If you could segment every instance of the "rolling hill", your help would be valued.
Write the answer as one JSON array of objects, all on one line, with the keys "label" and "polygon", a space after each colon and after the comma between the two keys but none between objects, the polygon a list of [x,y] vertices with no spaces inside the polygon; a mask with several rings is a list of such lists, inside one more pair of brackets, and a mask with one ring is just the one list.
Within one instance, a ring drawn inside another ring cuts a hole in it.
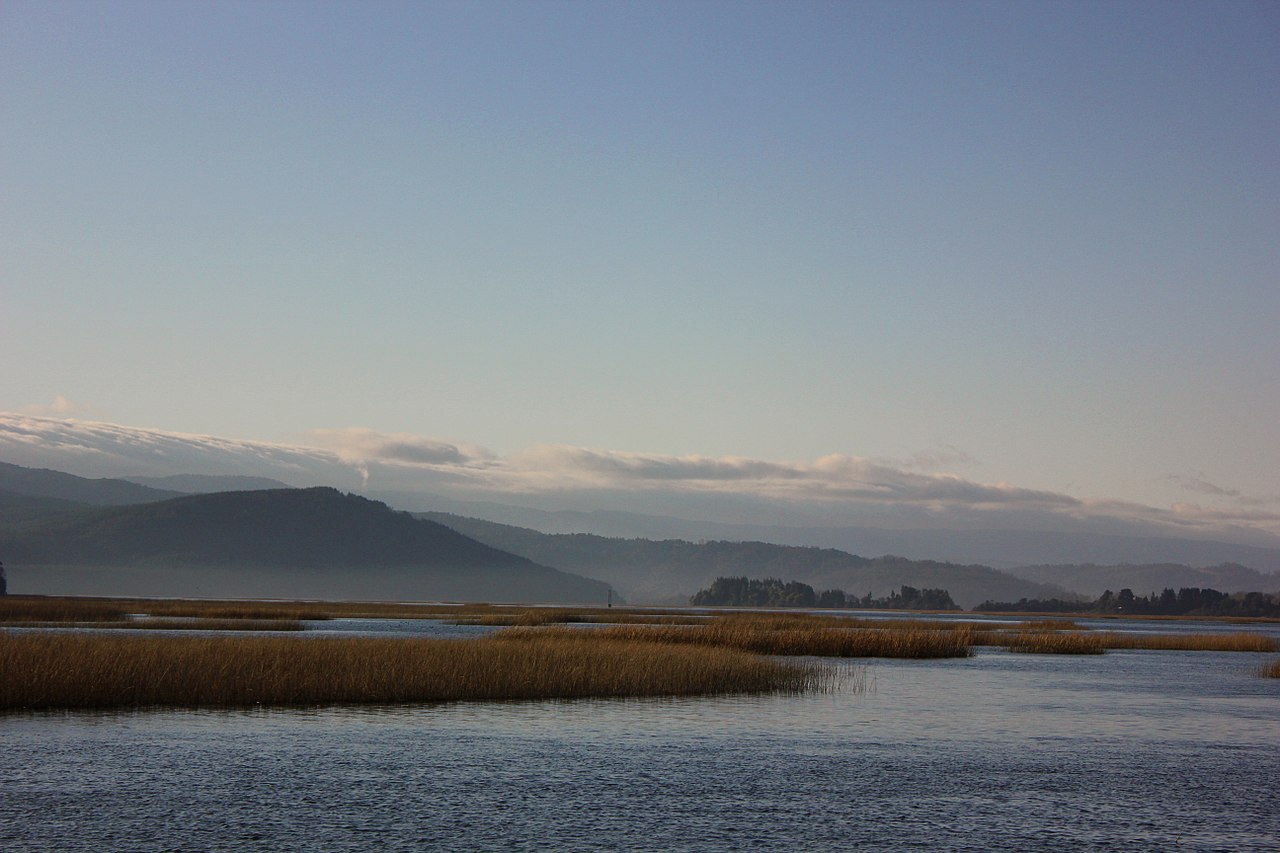
[{"label": "rolling hill", "polygon": [[327,487],[192,495],[152,503],[61,512],[17,529],[0,530],[0,556],[8,570],[10,592],[113,595],[464,600],[573,603],[606,601],[608,584],[559,571],[480,543],[442,525],[393,511],[383,504]]},{"label": "rolling hill", "polygon": [[606,580],[634,603],[664,604],[687,603],[690,595],[722,576],[774,577],[805,582],[818,589],[841,589],[849,593],[884,596],[905,585],[947,589],[960,606],[969,608],[992,596],[1033,597],[1062,597],[1067,593],[1061,588],[1017,578],[986,566],[910,560],[891,556],[866,558],[835,549],[776,545],[770,543],[717,541],[696,543],[680,540],[621,539],[585,534],[552,534],[444,513],[419,513],[485,543],[541,562]]},{"label": "rolling hill", "polygon": [[143,503],[176,497],[184,493],[178,491],[159,489],[120,479],[89,479],[49,469],[28,468],[0,461],[0,490],[15,494],[54,499],[98,506],[113,506]]}]

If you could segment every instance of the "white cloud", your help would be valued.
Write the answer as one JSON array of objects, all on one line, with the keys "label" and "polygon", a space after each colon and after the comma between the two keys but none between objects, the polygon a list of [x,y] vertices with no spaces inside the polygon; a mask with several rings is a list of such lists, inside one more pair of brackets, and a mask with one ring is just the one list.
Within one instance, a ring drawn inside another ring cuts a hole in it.
[{"label": "white cloud", "polygon": [[277,444],[120,426],[101,422],[0,413],[0,459],[18,464],[59,469],[84,476],[162,475],[179,473],[248,474],[273,477],[298,486],[322,484],[384,492],[413,492],[495,500],[519,496],[531,499],[547,495],[602,509],[621,496],[645,496],[652,500],[695,498],[704,506],[766,505],[809,511],[824,518],[854,523],[871,519],[884,526],[930,524],[963,528],[1008,526],[1023,529],[1084,524],[1143,535],[1160,532],[1231,537],[1231,532],[1280,533],[1280,514],[1181,504],[1165,509],[1114,500],[1091,500],[1003,483],[980,483],[947,473],[928,473],[854,456],[834,454],[809,461],[771,461],[737,457],[676,456],[554,445],[538,446],[504,458],[477,446],[402,433],[381,433],[365,428],[314,430],[298,444]]},{"label": "white cloud", "polygon": [[334,454],[321,449],[122,426],[102,422],[7,413],[0,413],[0,458],[21,465],[52,468],[90,477],[160,476],[179,473],[212,474],[249,474],[276,478],[295,485],[329,484],[351,488],[357,480],[354,470]]},{"label": "white cloud", "polygon": [[445,442],[405,433],[387,434],[364,428],[320,429],[310,431],[307,436],[319,446],[330,450],[345,460],[358,463],[381,462],[414,466],[462,466],[483,465],[493,460],[493,454],[476,446]]}]

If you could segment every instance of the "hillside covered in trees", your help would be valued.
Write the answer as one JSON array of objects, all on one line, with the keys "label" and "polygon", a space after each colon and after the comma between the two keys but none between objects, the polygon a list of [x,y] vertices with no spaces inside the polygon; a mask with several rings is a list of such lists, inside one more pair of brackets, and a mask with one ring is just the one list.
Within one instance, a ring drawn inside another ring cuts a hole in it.
[{"label": "hillside covered in trees", "polygon": [[818,593],[809,585],[796,581],[784,582],[777,578],[751,579],[744,577],[719,577],[708,588],[695,593],[689,601],[694,606],[789,607],[808,608],[926,610],[960,610],[947,591],[940,589],[919,589],[904,585],[895,593],[882,597],[848,595],[842,590],[828,590]]},{"label": "hillside covered in trees", "polygon": [[591,534],[553,534],[445,513],[419,513],[480,541],[539,562],[607,581],[632,603],[683,604],[691,594],[712,584],[719,577],[787,577],[817,589],[843,589],[878,598],[892,595],[904,585],[946,589],[959,605],[970,607],[987,598],[1068,597],[1062,588],[1020,579],[986,566],[915,560],[895,556],[865,557],[835,549],[779,545],[761,542],[660,540],[603,537]]},{"label": "hillside covered in trees", "polygon": [[1230,594],[1213,589],[1183,588],[1176,591],[1167,587],[1159,595],[1139,596],[1126,587],[1116,594],[1107,589],[1096,601],[1085,603],[1055,599],[1022,599],[1016,602],[984,601],[974,610],[989,612],[1083,612],[1103,614],[1199,616],[1280,617],[1280,594],[1254,592]]}]

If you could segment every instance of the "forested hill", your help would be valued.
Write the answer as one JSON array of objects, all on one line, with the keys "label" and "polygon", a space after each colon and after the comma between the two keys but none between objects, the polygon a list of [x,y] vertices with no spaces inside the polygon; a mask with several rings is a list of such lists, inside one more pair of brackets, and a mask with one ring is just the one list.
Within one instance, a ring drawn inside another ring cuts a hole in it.
[{"label": "forested hill", "polygon": [[[226,577],[236,588],[202,594],[385,598],[461,598],[495,601],[602,602],[608,598],[608,585],[553,569],[475,541],[442,525],[388,509],[387,505],[327,488],[214,493],[124,507],[85,509],[0,535],[0,554],[9,570],[10,591],[99,593],[107,578],[121,579],[121,594],[197,594],[172,592],[175,578]],[[40,581],[72,570],[89,589],[39,589]],[[158,586],[154,591],[133,589],[149,578]]]},{"label": "forested hill", "polygon": [[697,543],[680,540],[617,539],[587,534],[552,534],[444,513],[423,513],[418,516],[438,521],[485,543],[539,562],[606,580],[632,603],[685,603],[694,592],[710,585],[718,577],[790,577],[819,589],[842,589],[858,595],[888,596],[904,585],[946,589],[962,607],[971,607],[995,595],[988,590],[1041,590],[1000,596],[1008,599],[1064,596],[1060,588],[1016,578],[985,566],[911,560],[890,556],[867,558],[834,549],[775,545],[766,543],[720,541]]}]

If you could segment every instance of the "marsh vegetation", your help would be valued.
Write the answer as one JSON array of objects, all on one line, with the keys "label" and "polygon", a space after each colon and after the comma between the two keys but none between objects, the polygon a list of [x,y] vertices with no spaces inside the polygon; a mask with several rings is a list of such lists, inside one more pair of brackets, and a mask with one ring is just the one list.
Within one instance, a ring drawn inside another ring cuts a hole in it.
[{"label": "marsh vegetation", "polygon": [[50,633],[0,634],[0,709],[30,709],[141,707],[230,707],[508,700],[559,698],[705,695],[821,689],[833,673],[811,664],[778,661],[732,649],[694,647],[612,639],[563,630],[543,633],[516,633],[469,640],[454,640],[248,636],[135,636]]},{"label": "marsh vegetation", "polygon": [[[1045,619],[998,624],[939,618],[859,618],[835,614],[670,611],[616,608],[535,608],[480,604],[471,605],[6,597],[0,600],[0,625],[253,632],[249,635],[120,635],[98,629],[84,632],[0,631],[0,708],[295,705],[636,696],[705,695],[819,689],[833,677],[833,668],[784,658],[951,658],[971,656],[977,646],[1003,647],[1018,653],[1100,654],[1110,649],[1276,652],[1280,647],[1272,636],[1247,632],[1149,634],[1088,630],[1071,620]],[[501,628],[487,637],[460,639],[337,637],[306,633],[307,621],[353,618],[428,619]],[[1263,673],[1277,678],[1278,663]]]}]

